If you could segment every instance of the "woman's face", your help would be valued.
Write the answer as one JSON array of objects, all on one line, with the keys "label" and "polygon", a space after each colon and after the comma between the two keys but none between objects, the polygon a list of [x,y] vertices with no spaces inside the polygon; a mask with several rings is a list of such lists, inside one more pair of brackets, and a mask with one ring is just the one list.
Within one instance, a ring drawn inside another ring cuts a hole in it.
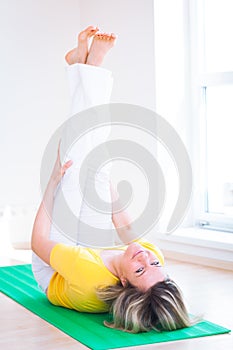
[{"label": "woman's face", "polygon": [[121,270],[122,274],[121,281],[123,285],[127,285],[127,281],[134,286],[139,288],[140,290],[145,291],[156,283],[164,280],[166,276],[164,269],[161,265],[159,261],[157,256],[151,251],[147,250],[137,243],[131,243],[127,249],[122,257],[121,266]]}]

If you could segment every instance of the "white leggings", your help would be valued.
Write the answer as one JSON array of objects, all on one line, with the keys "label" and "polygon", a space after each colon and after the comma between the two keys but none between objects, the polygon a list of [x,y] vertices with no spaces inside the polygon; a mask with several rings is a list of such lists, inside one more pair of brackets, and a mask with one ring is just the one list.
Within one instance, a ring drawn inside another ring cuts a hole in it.
[{"label": "white leggings", "polygon": [[[111,209],[111,196],[109,179],[110,175],[111,163],[100,170],[97,175],[93,173],[91,166],[88,170],[85,182],[85,191],[89,189],[90,181],[95,181],[96,191],[105,202],[109,203],[109,213],[105,213],[97,212],[86,204],[82,195],[79,189],[78,178],[80,164],[90,150],[106,140],[110,132],[110,126],[105,126],[93,130],[84,135],[80,140],[73,145],[71,149],[66,153],[67,159],[72,159],[73,165],[69,168],[64,176],[60,185],[57,190],[54,201],[53,222],[51,226],[50,236],[51,240],[58,242],[74,245],[80,243],[91,242],[91,237],[86,237],[86,232],[79,223],[76,228],[72,227],[70,232],[66,235],[60,231],[56,224],[56,216],[62,215],[59,209],[61,198],[64,195],[66,202],[73,214],[83,222],[93,227],[93,240],[95,236],[95,228],[102,228],[106,235],[99,240],[96,245],[100,245],[105,241],[103,245],[112,245],[114,240],[114,227],[112,222]],[[67,72],[71,95],[71,115],[94,106],[108,103],[110,98],[112,87],[112,75],[110,71],[99,67],[81,64],[75,64],[67,67]],[[43,291],[47,289],[54,270],[33,253],[32,258],[32,269],[36,280]],[[66,143],[69,142],[69,133],[73,133],[72,126],[68,125],[63,131],[60,149],[66,149]],[[76,234],[70,234],[71,231]]]}]

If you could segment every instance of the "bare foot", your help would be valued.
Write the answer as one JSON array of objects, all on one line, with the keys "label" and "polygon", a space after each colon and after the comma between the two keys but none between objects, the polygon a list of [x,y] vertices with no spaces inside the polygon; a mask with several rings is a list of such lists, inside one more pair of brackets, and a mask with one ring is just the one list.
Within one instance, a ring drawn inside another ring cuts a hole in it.
[{"label": "bare foot", "polygon": [[86,29],[79,33],[78,38],[78,46],[70,51],[66,54],[65,58],[68,64],[81,63],[86,63],[86,61],[88,54],[88,42],[91,37],[96,34],[99,29],[98,28],[93,26],[90,26],[86,28]]},{"label": "bare foot", "polygon": [[116,38],[115,34],[111,33],[112,34],[102,33],[96,33],[94,37],[87,57],[86,64],[92,65],[99,66],[101,65],[105,56],[109,50],[113,47],[116,40]]}]

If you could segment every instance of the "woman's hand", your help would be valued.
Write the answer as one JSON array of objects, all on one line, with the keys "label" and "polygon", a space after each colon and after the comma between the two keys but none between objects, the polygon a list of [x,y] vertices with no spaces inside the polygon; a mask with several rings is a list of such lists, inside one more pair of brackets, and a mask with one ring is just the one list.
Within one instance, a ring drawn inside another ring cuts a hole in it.
[{"label": "woman's hand", "polygon": [[53,248],[57,243],[49,239],[49,235],[51,228],[52,215],[54,200],[54,193],[58,184],[60,182],[66,171],[72,164],[71,160],[67,162],[62,166],[60,160],[60,144],[59,144],[56,161],[48,184],[44,194],[42,202],[38,210],[33,227],[31,245],[33,251],[44,261],[48,264],[50,264],[50,255]]},{"label": "woman's hand", "polygon": [[52,182],[54,186],[57,186],[61,180],[65,173],[68,168],[73,164],[72,160],[67,161],[63,166],[61,165],[60,156],[60,142],[58,148],[56,161],[50,178],[50,182]]}]

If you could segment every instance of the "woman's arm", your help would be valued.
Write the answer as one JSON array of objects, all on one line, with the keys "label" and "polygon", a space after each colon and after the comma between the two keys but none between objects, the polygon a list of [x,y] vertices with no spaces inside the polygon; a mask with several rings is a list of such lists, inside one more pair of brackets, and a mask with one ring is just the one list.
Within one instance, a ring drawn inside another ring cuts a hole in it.
[{"label": "woman's arm", "polygon": [[119,209],[116,204],[117,202],[118,197],[118,193],[114,187],[112,183],[110,183],[111,194],[112,204],[112,221],[116,229],[118,235],[120,239],[124,244],[128,244],[137,238],[137,236],[134,231],[133,233],[133,228],[131,223],[132,221],[129,215],[126,211],[123,210],[118,212]]},{"label": "woman's arm", "polygon": [[52,249],[57,242],[52,241],[49,239],[49,235],[51,227],[52,214],[54,202],[54,194],[58,184],[68,168],[72,165],[72,161],[68,161],[61,167],[59,149],[57,158],[49,181],[44,194],[43,199],[38,210],[35,220],[32,233],[31,243],[31,247],[34,252],[44,261],[48,264],[50,264],[50,254]]}]

